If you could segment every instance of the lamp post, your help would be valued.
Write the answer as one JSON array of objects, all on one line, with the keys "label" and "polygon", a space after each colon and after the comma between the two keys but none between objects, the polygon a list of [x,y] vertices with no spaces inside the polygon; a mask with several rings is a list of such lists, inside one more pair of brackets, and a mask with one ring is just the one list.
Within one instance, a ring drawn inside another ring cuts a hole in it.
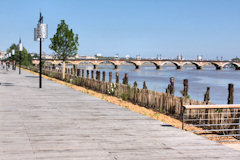
[{"label": "lamp post", "polygon": [[21,59],[22,61],[21,53],[23,50],[23,46],[21,42],[21,38],[20,38],[18,47],[19,53],[19,74],[21,74]]},{"label": "lamp post", "polygon": [[40,60],[39,65],[39,88],[42,88],[42,56],[41,58],[42,54],[42,40],[48,37],[48,28],[47,24],[43,24],[43,17],[40,11],[40,16],[37,27],[38,28],[34,28],[34,41],[40,41],[40,47],[39,62]]},{"label": "lamp post", "polygon": [[15,54],[15,50],[13,49],[11,50],[12,58],[12,70],[15,70],[15,60],[14,56]]}]

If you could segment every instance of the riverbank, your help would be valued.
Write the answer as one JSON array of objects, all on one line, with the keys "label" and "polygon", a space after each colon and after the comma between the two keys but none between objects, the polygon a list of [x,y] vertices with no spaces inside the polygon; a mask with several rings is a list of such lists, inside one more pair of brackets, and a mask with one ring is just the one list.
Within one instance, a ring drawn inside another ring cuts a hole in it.
[{"label": "riverbank", "polygon": [[[87,89],[78,85],[77,85],[60,80],[44,75],[42,76],[45,78],[53,81],[67,86],[74,89],[90,95],[109,102],[123,107],[129,109],[133,111],[144,115],[156,120],[158,120],[166,123],[180,129],[182,128],[182,122],[173,115],[168,115],[158,112],[154,111],[153,109],[144,107],[139,105],[133,104],[132,102],[126,101],[121,98],[116,97],[101,93],[95,91],[90,89]],[[209,138],[209,139],[214,141],[233,140],[237,140],[233,137],[222,137],[220,138]],[[202,128],[194,127],[185,127],[185,130],[191,131],[194,130],[202,130]],[[38,75],[38,74],[29,70],[25,70],[32,73],[36,75]],[[199,132],[198,135],[206,136],[206,135]],[[213,133],[210,134],[214,135]]]}]

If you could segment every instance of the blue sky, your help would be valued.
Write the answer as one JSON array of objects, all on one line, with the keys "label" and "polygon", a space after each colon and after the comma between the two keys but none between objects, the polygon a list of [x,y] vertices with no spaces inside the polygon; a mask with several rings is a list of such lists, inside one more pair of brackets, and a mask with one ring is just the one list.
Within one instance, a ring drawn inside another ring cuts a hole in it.
[{"label": "blue sky", "polygon": [[1,22],[0,29],[1,34],[0,43],[0,50],[4,51],[13,43],[18,43],[20,35],[24,46],[30,52],[39,52],[39,43],[33,41],[33,28],[36,27],[39,16],[40,7],[44,17],[44,22],[48,24],[49,28],[49,38],[43,41],[43,50],[48,53],[54,53],[49,49],[50,39],[55,34],[58,23],[63,19],[75,33],[79,34],[79,48],[78,53],[81,55],[93,55],[100,52],[104,56],[113,56],[116,52],[121,56],[128,54],[134,58],[138,53],[143,57],[156,57],[157,54],[161,54],[165,58],[175,58],[180,52],[186,59],[192,59],[201,54],[206,59],[216,59],[217,56],[223,56],[224,60],[240,55],[240,0],[43,0],[39,1],[35,0],[0,0],[0,18]]}]

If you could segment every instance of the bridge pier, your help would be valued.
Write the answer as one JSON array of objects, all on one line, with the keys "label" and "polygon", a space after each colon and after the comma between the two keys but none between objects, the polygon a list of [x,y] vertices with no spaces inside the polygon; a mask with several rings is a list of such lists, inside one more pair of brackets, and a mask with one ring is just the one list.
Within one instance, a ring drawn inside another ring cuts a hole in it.
[{"label": "bridge pier", "polygon": [[177,66],[177,70],[182,70],[182,66]]},{"label": "bridge pier", "polygon": [[223,70],[223,67],[222,66],[218,66],[217,65],[216,70]]},{"label": "bridge pier", "polygon": [[204,68],[201,66],[197,66],[197,70],[202,70]]},{"label": "bridge pier", "polygon": [[120,66],[119,65],[115,65],[114,68],[115,69],[119,69]]},{"label": "bridge pier", "polygon": [[98,69],[98,65],[93,65],[94,69]]},{"label": "bridge pier", "polygon": [[140,65],[136,65],[136,69],[141,69],[141,66]]},{"label": "bridge pier", "polygon": [[161,65],[157,65],[156,68],[157,70],[161,70],[162,68],[162,66]]},{"label": "bridge pier", "polygon": [[235,67],[235,70],[240,70],[240,67]]}]

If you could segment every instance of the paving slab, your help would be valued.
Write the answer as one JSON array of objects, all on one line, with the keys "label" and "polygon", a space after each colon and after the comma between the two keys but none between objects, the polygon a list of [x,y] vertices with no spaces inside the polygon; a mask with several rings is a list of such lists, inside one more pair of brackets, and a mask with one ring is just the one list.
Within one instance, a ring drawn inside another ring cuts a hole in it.
[{"label": "paving slab", "polygon": [[173,159],[182,159],[186,160],[197,159],[218,159],[239,160],[240,152],[226,146],[210,141],[203,137],[181,130],[159,121],[151,119],[145,116],[131,111],[127,109],[110,103],[65,86],[43,78],[43,89],[38,88],[39,77],[23,70],[20,76],[17,71],[8,71],[0,70],[0,152],[0,160],[81,160],[150,160]]}]

